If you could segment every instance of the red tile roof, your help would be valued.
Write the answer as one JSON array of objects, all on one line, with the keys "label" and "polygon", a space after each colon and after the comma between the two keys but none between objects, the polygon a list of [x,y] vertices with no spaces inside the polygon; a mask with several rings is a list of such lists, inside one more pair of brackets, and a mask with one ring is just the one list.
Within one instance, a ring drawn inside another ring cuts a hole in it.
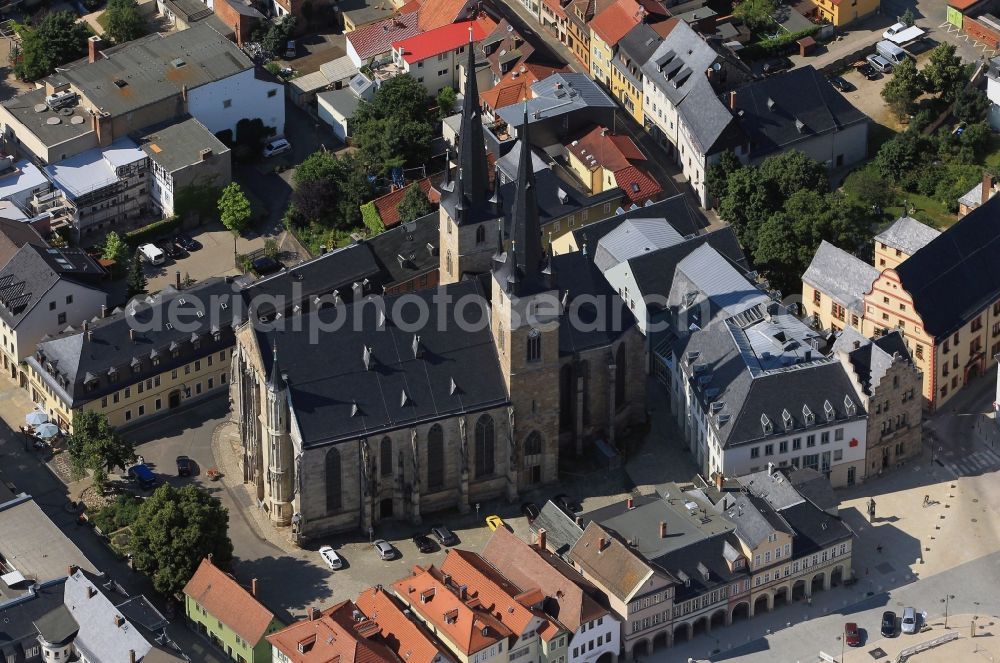
[{"label": "red tile roof", "polygon": [[260,603],[231,576],[215,566],[207,559],[203,559],[195,573],[183,589],[183,593],[195,601],[206,610],[209,615],[220,621],[247,642],[256,645],[261,639],[274,619],[274,615]]},{"label": "red tile roof", "polygon": [[425,178],[395,190],[376,199],[373,202],[385,227],[389,228],[399,224],[400,220],[398,206],[403,199],[407,190],[412,186],[417,185],[427,194],[429,199],[431,198],[430,192],[432,188],[430,178]]},{"label": "red tile roof", "polygon": [[634,166],[629,166],[613,172],[614,173],[617,186],[622,189],[629,200],[640,206],[649,200],[658,200],[662,192],[662,188],[657,181],[647,173]]},{"label": "red tile roof", "polygon": [[352,601],[344,601],[322,612],[313,619],[302,620],[268,636],[267,641],[293,663],[401,663],[400,659],[380,640],[378,625],[363,616]]},{"label": "red tile roof", "polygon": [[643,19],[644,11],[635,0],[619,0],[594,17],[589,24],[593,31],[609,46],[614,46],[636,25]]},{"label": "red tile roof", "polygon": [[481,93],[480,98],[481,104],[495,111],[496,110],[531,98],[531,84],[552,74],[565,69],[544,65],[529,63],[517,67],[503,76],[496,86]]},{"label": "red tile roof", "polygon": [[566,563],[548,551],[528,544],[504,528],[497,528],[482,551],[483,557],[490,562],[508,579],[526,592],[540,592],[559,605],[558,619],[569,631],[576,632],[582,624],[609,613],[593,598],[599,591]]},{"label": "red tile roof", "polygon": [[[476,653],[512,636],[511,630],[495,617],[475,598],[469,595],[463,600],[459,596],[456,582],[445,586],[441,570],[433,566],[425,569],[415,565],[412,575],[393,583],[393,590],[398,597],[423,619],[432,624],[435,632],[440,633],[466,656]],[[449,550],[448,557],[454,551]]]},{"label": "red tile roof", "polygon": [[377,623],[381,638],[399,658],[408,663],[432,663],[440,655],[449,658],[444,648],[439,646],[428,632],[404,614],[397,600],[379,586],[365,590],[359,594],[356,603],[365,615]]},{"label": "red tile roof", "polygon": [[419,13],[419,26],[422,31],[429,31],[457,21],[461,19],[469,19],[475,11],[468,11],[477,5],[469,0],[427,0],[422,3]]},{"label": "red tile roof", "polygon": [[980,0],[949,0],[948,5],[957,9],[962,10],[968,9],[970,7],[982,1]]},{"label": "red tile roof", "polygon": [[421,0],[410,0],[399,8],[400,13],[405,14],[415,13],[420,11],[421,5]]},{"label": "red tile roof", "polygon": [[650,199],[657,199],[662,192],[662,188],[640,165],[646,161],[645,156],[634,142],[627,135],[611,134],[605,127],[596,126],[564,146],[569,152],[592,170],[600,167],[613,173],[618,187],[622,188],[631,202],[641,204]]},{"label": "red tile roof", "polygon": [[404,13],[397,17],[392,17],[350,32],[346,35],[346,39],[351,43],[361,60],[366,60],[384,53],[391,51],[393,42],[405,39],[420,33],[417,14],[413,13]]},{"label": "red tile roof", "polygon": [[476,21],[462,21],[464,22],[450,24],[400,40],[394,41],[391,46],[395,50],[401,51],[403,59],[410,65],[447,51],[457,49],[470,41],[470,29],[473,42],[479,42],[489,33]]}]

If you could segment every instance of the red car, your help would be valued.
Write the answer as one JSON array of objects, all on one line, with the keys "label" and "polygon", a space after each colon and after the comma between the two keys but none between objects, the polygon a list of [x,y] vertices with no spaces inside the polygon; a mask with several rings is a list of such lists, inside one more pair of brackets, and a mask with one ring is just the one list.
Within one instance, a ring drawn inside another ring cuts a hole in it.
[{"label": "red car", "polygon": [[859,630],[857,624],[852,622],[853,623],[846,623],[844,629],[844,634],[846,645],[853,647],[861,646],[861,635]]}]

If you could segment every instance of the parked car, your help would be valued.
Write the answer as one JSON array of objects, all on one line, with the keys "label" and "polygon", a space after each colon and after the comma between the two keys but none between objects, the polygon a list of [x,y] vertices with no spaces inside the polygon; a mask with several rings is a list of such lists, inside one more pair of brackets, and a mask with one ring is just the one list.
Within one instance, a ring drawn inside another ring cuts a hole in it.
[{"label": "parked car", "polygon": [[506,526],[504,522],[500,516],[496,515],[488,515],[485,520],[487,525],[491,531],[496,531],[498,528]]},{"label": "parked car", "polygon": [[343,558],[330,546],[325,545],[319,548],[319,553],[322,559],[331,570],[338,570],[343,568],[344,564]]},{"label": "parked car", "polygon": [[419,534],[412,537],[412,540],[420,553],[429,553],[435,551],[435,546],[432,540],[426,535]]},{"label": "parked car", "polygon": [[285,59],[290,59],[295,58],[297,54],[297,45],[295,40],[289,40],[286,45]]},{"label": "parked car", "polygon": [[265,145],[263,152],[263,156],[267,158],[281,154],[291,150],[291,145],[285,138],[276,138]]},{"label": "parked car", "polygon": [[861,635],[857,624],[853,622],[845,623],[844,632],[844,636],[846,644],[852,647],[856,647],[861,645]]},{"label": "parked car", "polygon": [[866,63],[857,67],[857,71],[869,81],[873,80],[877,80],[880,76],[879,72],[874,69],[870,64]]},{"label": "parked car", "polygon": [[907,634],[913,634],[917,632],[918,620],[916,612],[913,607],[906,607],[903,612],[901,623],[901,632]]},{"label": "parked car", "polygon": [[251,269],[257,276],[264,276],[275,273],[281,270],[283,266],[279,261],[267,256],[263,256],[252,261],[251,265]]},{"label": "parked car", "polygon": [[186,233],[178,233],[173,240],[186,251],[192,252],[202,249],[202,244]]},{"label": "parked car", "polygon": [[562,493],[552,497],[552,502],[554,503],[568,515],[571,517],[575,516],[576,509],[574,501],[567,495]]},{"label": "parked car", "polygon": [[127,474],[129,479],[137,483],[142,489],[149,489],[156,486],[156,477],[146,464],[142,463],[130,467]]},{"label": "parked car", "polygon": [[158,247],[151,243],[140,245],[139,250],[140,255],[151,265],[162,265],[165,261],[165,253]]},{"label": "parked car", "polygon": [[888,60],[881,56],[876,54],[873,54],[866,57],[866,62],[879,72],[885,74],[891,73],[893,70],[893,66]]},{"label": "parked car", "polygon": [[831,85],[841,92],[849,92],[855,90],[855,86],[841,76],[833,76],[829,78]]},{"label": "parked car", "polygon": [[896,635],[896,614],[892,611],[886,611],[882,613],[881,628],[880,632],[883,637],[891,638]]},{"label": "parked car", "polygon": [[533,522],[538,517],[540,510],[536,504],[532,502],[527,502],[521,505],[521,513],[526,517],[529,522]]},{"label": "parked car", "polygon": [[161,242],[160,246],[164,253],[170,258],[174,260],[180,259],[186,256],[187,252],[173,240],[168,240]]},{"label": "parked car", "polygon": [[770,60],[763,65],[763,72],[765,75],[769,75],[793,68],[794,64],[788,57],[778,57]]},{"label": "parked car", "polygon": [[378,539],[373,542],[373,546],[376,551],[382,560],[392,560],[396,558],[397,554],[395,548],[387,541],[383,539]]},{"label": "parked car", "polygon": [[451,546],[458,543],[458,539],[448,527],[443,525],[439,525],[432,528],[431,533],[434,538],[443,546]]},{"label": "parked car", "polygon": [[177,476],[190,476],[192,468],[192,463],[189,457],[185,455],[176,456]]}]

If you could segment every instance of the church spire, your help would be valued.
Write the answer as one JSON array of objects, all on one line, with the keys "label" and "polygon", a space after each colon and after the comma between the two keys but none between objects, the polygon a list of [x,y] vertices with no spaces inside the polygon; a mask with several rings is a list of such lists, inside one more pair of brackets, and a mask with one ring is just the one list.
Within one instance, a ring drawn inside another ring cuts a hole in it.
[{"label": "church spire", "polygon": [[510,235],[512,248],[508,255],[501,273],[506,282],[505,287],[508,291],[517,296],[527,295],[545,288],[545,279],[543,279],[543,254],[541,242],[541,232],[531,152],[527,105],[525,101],[523,113],[523,120],[519,133],[520,152],[517,179],[518,185],[512,207]]},{"label": "church spire", "polygon": [[478,211],[482,210],[490,200],[489,180],[478,88],[476,81],[473,29],[470,25],[466,74],[460,131],[458,137],[458,165],[454,186],[451,192],[445,195],[443,201],[451,213],[454,220],[460,225]]},{"label": "church spire", "polygon": [[273,354],[272,357],[272,366],[267,385],[269,390],[276,392],[285,388],[285,381],[278,364],[278,355],[277,338],[273,336],[272,341]]}]

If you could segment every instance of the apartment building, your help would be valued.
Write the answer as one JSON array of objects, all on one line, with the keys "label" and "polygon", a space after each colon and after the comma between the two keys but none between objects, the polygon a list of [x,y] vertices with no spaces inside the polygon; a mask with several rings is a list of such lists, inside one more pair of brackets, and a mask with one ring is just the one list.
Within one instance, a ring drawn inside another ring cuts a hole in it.
[{"label": "apartment building", "polygon": [[625,108],[640,125],[646,121],[643,111],[643,76],[640,68],[648,61],[664,38],[677,23],[677,19],[672,18],[653,24],[642,22],[631,28],[618,42],[618,50],[611,62],[611,78],[610,89],[613,95]]},{"label": "apartment building", "polygon": [[[803,287],[802,300],[803,314],[817,329],[839,331],[849,327],[861,331],[861,322],[865,313],[864,296],[878,276],[879,270],[853,255],[823,240],[802,277]],[[885,245],[876,240],[876,252]]]},{"label": "apartment building", "polygon": [[456,90],[461,89],[463,83],[461,77],[470,73],[461,70],[462,58],[468,48],[472,48],[484,39],[488,34],[479,21],[465,21],[458,23],[449,24],[393,43],[393,62],[399,68],[401,73],[409,74],[425,87],[431,96],[436,96],[445,86]]},{"label": "apartment building", "polygon": [[378,638],[395,654],[398,660],[408,663],[449,663],[454,660],[446,648],[430,634],[428,630],[404,611],[403,604],[388,590],[381,585],[363,590],[358,596],[355,602],[364,617],[373,621],[378,627]]},{"label": "apartment building", "polygon": [[25,386],[36,403],[64,428],[72,428],[73,412],[86,409],[104,413],[113,426],[125,426],[229,388],[231,352],[234,345],[233,320],[241,302],[231,278],[211,278],[185,290],[169,287],[155,295],[133,300],[125,308],[95,319],[39,343],[34,352],[25,359]]},{"label": "apartment building", "polygon": [[339,603],[325,610],[313,607],[308,610],[308,617],[266,636],[273,656],[265,660],[275,663],[326,663],[332,661],[344,663],[397,663],[401,661],[382,639],[375,636],[379,628],[378,623],[366,617],[354,602],[348,600]]},{"label": "apartment building", "polygon": [[619,188],[624,194],[629,205],[641,206],[659,199],[664,191],[659,183],[650,175],[645,155],[627,135],[615,133],[608,128],[595,125],[563,143],[569,169],[581,180],[588,191],[593,194],[612,188]]},{"label": "apartment building", "polygon": [[605,88],[611,88],[611,75],[612,63],[620,41],[631,29],[644,20],[646,11],[634,0],[617,0],[592,18],[589,23],[590,33],[590,57],[589,72],[594,79],[604,84]]}]

